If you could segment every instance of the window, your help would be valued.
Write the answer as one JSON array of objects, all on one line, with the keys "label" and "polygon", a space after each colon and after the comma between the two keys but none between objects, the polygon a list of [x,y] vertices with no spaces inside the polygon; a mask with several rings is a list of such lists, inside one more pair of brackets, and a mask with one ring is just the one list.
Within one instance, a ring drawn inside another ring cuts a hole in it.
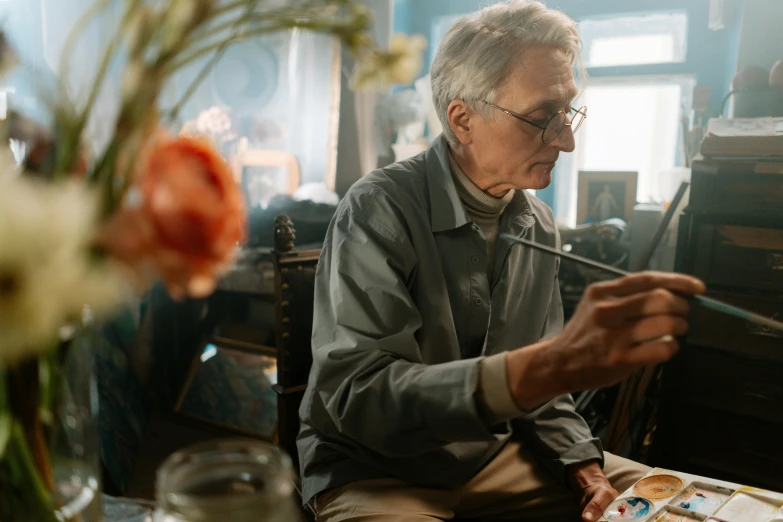
[{"label": "window", "polygon": [[648,78],[624,77],[592,80],[576,105],[587,105],[589,116],[576,137],[577,147],[573,154],[564,155],[556,173],[556,210],[558,220],[570,225],[576,225],[577,172],[581,170],[606,171],[638,171],[637,202],[662,202],[670,199],[677,184],[672,180],[676,173],[676,166],[681,163],[681,116],[683,107],[690,107],[690,97],[695,81],[692,77],[654,77]]},{"label": "window", "polygon": [[580,22],[579,27],[584,43],[584,57],[587,67],[607,67],[627,65],[637,65],[663,63],[680,63],[686,61],[687,21],[687,13],[674,11],[648,14],[620,16],[609,18],[586,19]]}]

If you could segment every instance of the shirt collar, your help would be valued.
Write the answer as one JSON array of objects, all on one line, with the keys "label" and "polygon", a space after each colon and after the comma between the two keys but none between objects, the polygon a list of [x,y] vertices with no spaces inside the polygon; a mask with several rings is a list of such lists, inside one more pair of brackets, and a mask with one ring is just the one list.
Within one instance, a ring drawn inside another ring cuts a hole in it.
[{"label": "shirt collar", "polygon": [[[431,144],[426,155],[426,174],[429,191],[431,214],[431,227],[433,232],[439,232],[459,228],[469,222],[454,181],[449,159],[450,155],[448,144],[445,136],[441,134]],[[534,215],[525,190],[516,190],[504,213],[514,215],[514,221],[529,221],[525,218]]]}]

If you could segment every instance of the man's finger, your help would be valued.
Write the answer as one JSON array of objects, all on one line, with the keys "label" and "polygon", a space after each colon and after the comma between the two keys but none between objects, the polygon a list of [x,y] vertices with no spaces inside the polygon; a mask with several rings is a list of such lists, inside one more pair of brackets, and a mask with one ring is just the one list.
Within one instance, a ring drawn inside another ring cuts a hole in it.
[{"label": "man's finger", "polygon": [[648,317],[636,323],[631,329],[631,339],[634,344],[642,344],[657,340],[666,337],[678,337],[684,335],[688,329],[688,323],[684,318],[670,315],[655,315],[657,316]]},{"label": "man's finger", "polygon": [[640,345],[634,348],[625,354],[624,363],[630,367],[638,367],[658,364],[667,361],[677,353],[679,349],[678,341],[671,337],[666,337],[661,339]]},{"label": "man's finger", "polygon": [[644,317],[665,314],[686,317],[690,310],[690,305],[686,299],[662,288],[657,289],[612,300],[597,306],[596,310],[598,323],[607,328],[618,328],[624,326],[629,322]]},{"label": "man's finger", "polygon": [[689,295],[700,294],[706,291],[704,283],[698,279],[684,274],[648,271],[633,274],[613,280],[592,285],[588,290],[595,294],[595,298],[616,297],[622,297],[661,288],[674,292]]},{"label": "man's finger", "polygon": [[602,515],[607,506],[613,501],[616,496],[614,492],[604,488],[602,488],[596,492],[591,500],[587,504],[583,512],[583,521],[588,522],[596,522]]}]

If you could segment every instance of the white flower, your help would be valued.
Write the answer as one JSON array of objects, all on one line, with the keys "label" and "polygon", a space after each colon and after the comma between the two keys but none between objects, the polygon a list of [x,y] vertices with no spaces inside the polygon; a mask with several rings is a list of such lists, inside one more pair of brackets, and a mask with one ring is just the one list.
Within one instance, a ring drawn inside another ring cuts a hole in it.
[{"label": "white flower", "polygon": [[23,358],[34,356],[55,346],[59,329],[69,321],[78,320],[86,304],[97,312],[104,311],[123,300],[125,287],[118,270],[106,263],[92,258],[89,248],[97,224],[98,194],[89,191],[83,183],[46,184],[24,177],[2,176],[0,180],[0,364],[13,364]]},{"label": "white flower", "polygon": [[390,86],[396,84],[410,84],[421,71],[423,63],[422,54],[427,45],[426,39],[419,35],[407,36],[403,34],[396,34],[392,39],[390,48],[387,53],[374,52],[360,56],[353,82],[355,88]]},{"label": "white flower", "polygon": [[230,109],[223,107],[213,106],[201,112],[196,119],[196,127],[199,133],[209,136],[215,141],[219,143],[235,138],[236,134],[232,130],[233,123]]}]

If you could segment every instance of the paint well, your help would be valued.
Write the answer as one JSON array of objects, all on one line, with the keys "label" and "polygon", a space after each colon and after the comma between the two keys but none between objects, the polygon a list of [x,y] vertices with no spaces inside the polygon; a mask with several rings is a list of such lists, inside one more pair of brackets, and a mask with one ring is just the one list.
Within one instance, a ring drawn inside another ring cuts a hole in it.
[{"label": "paint well", "polygon": [[683,509],[706,515],[711,515],[717,511],[728,499],[732,492],[728,490],[725,492],[711,488],[707,485],[698,484],[694,483],[686,488],[677,498],[673,500],[670,504]]},{"label": "paint well", "polygon": [[682,480],[675,476],[671,475],[654,475],[641,479],[634,487],[634,492],[641,497],[652,500],[660,500],[672,497],[682,490],[683,486]]},{"label": "paint well", "polygon": [[716,513],[716,517],[734,522],[743,522],[768,521],[777,514],[780,507],[780,503],[774,503],[769,500],[754,496],[746,493],[738,492],[729,499]]},{"label": "paint well", "polygon": [[618,499],[610,504],[604,513],[604,518],[609,521],[620,520],[637,521],[644,520],[652,514],[653,506],[652,502],[643,498],[637,497],[629,497],[631,498]]}]

